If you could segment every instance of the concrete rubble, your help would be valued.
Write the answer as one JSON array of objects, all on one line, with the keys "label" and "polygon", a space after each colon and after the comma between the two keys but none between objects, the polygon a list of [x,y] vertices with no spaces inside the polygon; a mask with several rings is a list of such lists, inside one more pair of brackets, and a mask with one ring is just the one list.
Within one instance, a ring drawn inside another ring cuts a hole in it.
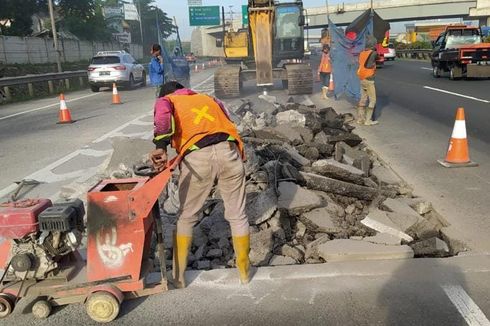
[{"label": "concrete rubble", "polygon": [[[428,202],[413,196],[410,187],[376,156],[353,131],[352,115],[338,115],[333,108],[319,108],[289,101],[285,104],[277,103],[273,97],[260,100],[259,106],[247,100],[231,111],[245,144],[246,156],[247,200],[246,211],[250,223],[251,243],[250,260],[254,266],[305,264],[311,264],[342,260],[389,259],[403,259],[415,257],[439,257],[456,254],[462,244],[448,245],[451,239],[442,233],[446,225]],[[235,267],[233,247],[229,225],[224,216],[224,205],[217,190],[213,190],[203,209],[198,213],[199,221],[195,228],[188,266],[193,269],[203,269]],[[161,210],[167,248],[172,249],[172,238],[178,213],[177,178],[176,175],[161,198]],[[110,172],[115,178],[118,174],[127,175],[126,171],[117,171],[118,166],[112,159]],[[167,269],[171,266],[172,250],[167,250]]]}]

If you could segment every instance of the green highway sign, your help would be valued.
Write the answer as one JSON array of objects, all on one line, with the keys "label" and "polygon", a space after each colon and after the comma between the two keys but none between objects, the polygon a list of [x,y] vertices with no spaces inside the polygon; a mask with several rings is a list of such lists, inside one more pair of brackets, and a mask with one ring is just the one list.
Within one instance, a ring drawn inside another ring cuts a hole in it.
[{"label": "green highway sign", "polygon": [[190,26],[216,26],[221,24],[220,13],[220,6],[190,6],[189,9],[189,18]]},{"label": "green highway sign", "polygon": [[248,25],[249,21],[248,14],[248,6],[246,5],[242,5],[242,24],[244,25]]}]

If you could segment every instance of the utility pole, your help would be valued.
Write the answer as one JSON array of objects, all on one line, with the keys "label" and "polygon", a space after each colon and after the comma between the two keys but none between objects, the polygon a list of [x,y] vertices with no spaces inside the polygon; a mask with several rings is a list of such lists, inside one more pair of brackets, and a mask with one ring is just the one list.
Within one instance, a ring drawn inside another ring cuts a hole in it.
[{"label": "utility pole", "polygon": [[57,30],[56,30],[54,14],[53,5],[52,0],[48,0],[48,4],[50,16],[52,32],[53,36],[54,47],[56,52],[56,58],[57,68],[58,72],[62,72],[62,70],[60,58],[60,52],[58,46]]},{"label": "utility pole", "polygon": [[138,0],[138,11],[139,19],[140,31],[142,47],[144,47],[145,46],[143,36],[142,20],[141,5],[141,0]]}]

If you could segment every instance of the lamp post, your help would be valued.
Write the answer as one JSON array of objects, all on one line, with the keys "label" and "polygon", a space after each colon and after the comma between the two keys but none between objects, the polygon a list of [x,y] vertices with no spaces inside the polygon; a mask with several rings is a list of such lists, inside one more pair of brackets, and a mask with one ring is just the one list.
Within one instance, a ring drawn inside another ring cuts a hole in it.
[{"label": "lamp post", "polygon": [[53,36],[54,47],[56,52],[56,58],[57,68],[58,72],[62,72],[62,70],[60,58],[60,54],[58,44],[57,32],[55,24],[54,13],[53,5],[52,0],[48,0],[48,5],[51,23],[52,32]]}]

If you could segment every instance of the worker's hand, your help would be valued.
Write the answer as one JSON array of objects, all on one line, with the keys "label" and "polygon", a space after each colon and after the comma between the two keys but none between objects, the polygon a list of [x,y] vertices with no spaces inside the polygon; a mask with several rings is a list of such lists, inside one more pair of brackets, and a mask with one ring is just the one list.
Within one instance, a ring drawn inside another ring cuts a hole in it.
[{"label": "worker's hand", "polygon": [[154,169],[159,172],[163,171],[165,169],[167,162],[167,153],[165,150],[161,149],[154,149],[150,154],[150,158],[152,162]]},{"label": "worker's hand", "polygon": [[163,62],[163,57],[162,56],[158,56],[157,58],[162,65]]}]

